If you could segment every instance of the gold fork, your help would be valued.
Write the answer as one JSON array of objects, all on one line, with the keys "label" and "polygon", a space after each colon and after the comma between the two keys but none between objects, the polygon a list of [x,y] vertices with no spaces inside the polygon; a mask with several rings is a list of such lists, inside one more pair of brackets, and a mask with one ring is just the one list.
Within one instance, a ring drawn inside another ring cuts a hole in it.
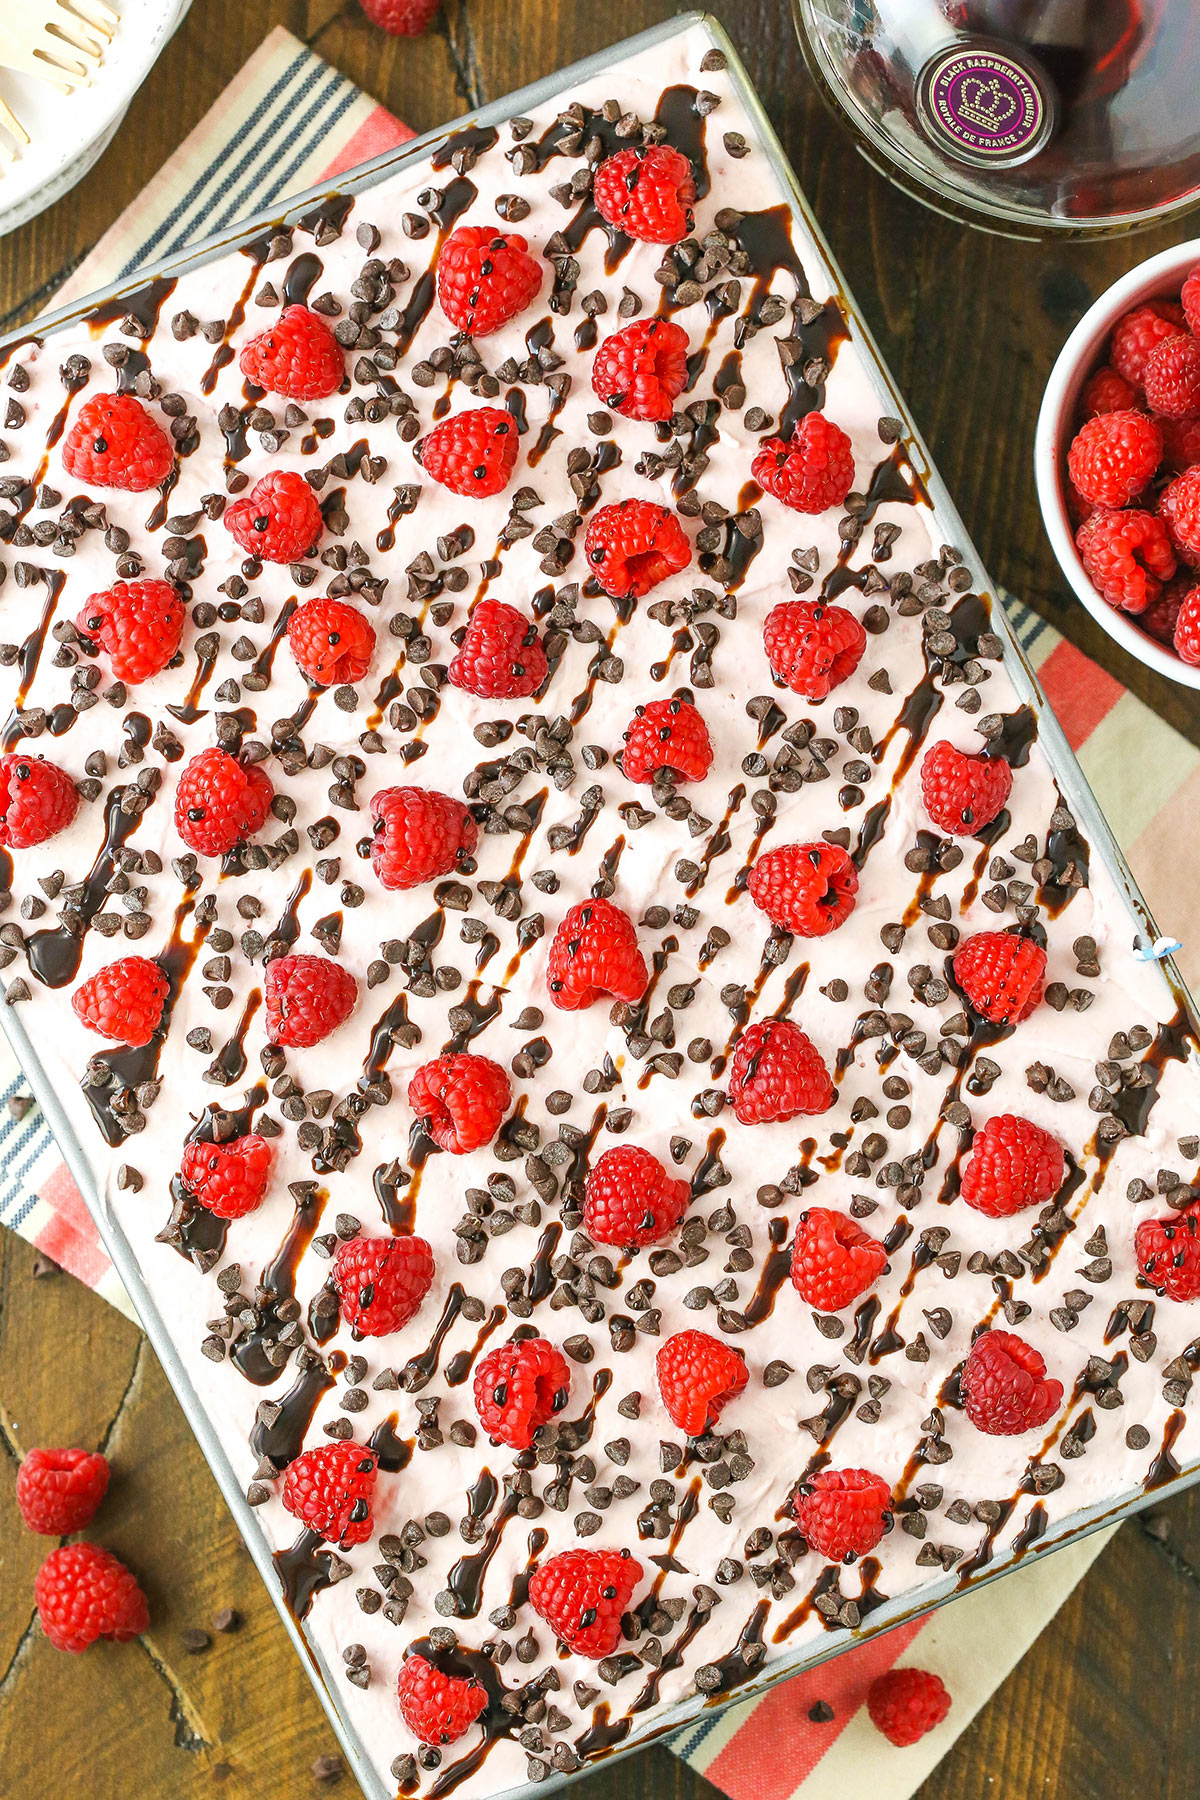
[{"label": "gold fork", "polygon": [[11,109],[4,101],[0,98],[0,161],[11,163],[16,161],[20,151],[11,146],[8,140],[10,136],[19,146],[28,146],[31,142],[29,134]]},{"label": "gold fork", "polygon": [[68,94],[91,82],[120,19],[108,0],[0,0],[0,67],[37,76]]}]

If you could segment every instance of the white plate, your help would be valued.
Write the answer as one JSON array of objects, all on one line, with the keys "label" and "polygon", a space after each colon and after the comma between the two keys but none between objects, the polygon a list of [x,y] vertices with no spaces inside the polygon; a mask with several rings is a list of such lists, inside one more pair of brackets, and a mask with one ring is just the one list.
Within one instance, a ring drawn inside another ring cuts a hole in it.
[{"label": "white plate", "polygon": [[32,140],[14,164],[0,163],[0,236],[7,234],[45,209],[77,183],[107,147],[134,96],[188,10],[192,0],[112,0],[121,15],[121,23],[91,86],[67,96],[35,78],[0,69],[0,94],[28,130]]}]

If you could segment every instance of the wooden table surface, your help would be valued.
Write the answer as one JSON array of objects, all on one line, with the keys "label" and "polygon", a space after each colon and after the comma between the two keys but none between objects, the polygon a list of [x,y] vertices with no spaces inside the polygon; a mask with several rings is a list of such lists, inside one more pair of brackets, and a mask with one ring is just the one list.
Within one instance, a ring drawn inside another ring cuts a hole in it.
[{"label": "wooden table surface", "polygon": [[[80,1659],[53,1652],[32,1622],[32,1582],[46,1545],[20,1528],[9,1478],[0,1483],[0,1792],[16,1800],[45,1795],[138,1800],[293,1800],[355,1791],[349,1775],[313,1773],[335,1745],[323,1715],[153,1355],[135,1328],[67,1276],[37,1277],[32,1251],[0,1232],[0,1454],[12,1467],[34,1443],[102,1445],[117,1469],[103,1515],[103,1540],[137,1566],[149,1593],[153,1627],[136,1647],[98,1646]],[[1199,744],[1200,712],[1193,695],[1130,661],[1074,602],[1054,563],[1036,512],[1031,466],[1032,431],[1044,379],[1062,339],[1091,299],[1134,261],[1188,234],[1186,226],[1091,246],[1018,244],[968,231],[914,205],[869,169],[816,99],[804,74],[784,0],[710,0],[736,41],[845,272],[990,571]],[[351,0],[197,0],[103,159],[75,191],[4,243],[0,263],[0,331],[36,313],[199,118],[273,25],[286,25],[414,126],[425,130],[681,9],[665,0],[445,0],[443,18],[422,40],[386,40]],[[921,1790],[921,1800],[1020,1800],[1047,1790],[1058,1800],[1124,1800],[1132,1785],[1163,1800],[1195,1796],[1200,1727],[1190,1675],[1200,1659],[1200,1492],[1126,1526],[1033,1649]],[[660,1749],[580,1781],[576,1800],[683,1800],[715,1791]],[[214,1633],[211,1621],[225,1607],[239,1616],[234,1632]],[[209,1632],[207,1647],[189,1649],[186,1633]]]}]

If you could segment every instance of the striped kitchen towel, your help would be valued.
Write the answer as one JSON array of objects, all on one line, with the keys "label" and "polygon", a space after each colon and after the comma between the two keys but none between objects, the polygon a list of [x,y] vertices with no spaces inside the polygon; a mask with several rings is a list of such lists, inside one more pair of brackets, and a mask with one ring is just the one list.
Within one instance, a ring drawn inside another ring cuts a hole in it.
[{"label": "striped kitchen towel", "polygon": [[[1052,1617],[1112,1533],[1099,1533],[919,1621],[897,1629],[760,1698],[712,1712],[673,1737],[671,1748],[736,1800],[817,1800],[817,1782],[843,1800],[907,1800]],[[58,304],[87,293],[401,142],[413,134],[283,29],[275,30],[164,168],[99,243],[56,299]],[[1188,840],[1173,828],[1181,810],[1200,809],[1200,752],[1024,606],[1007,601],[1011,618],[1163,929],[1181,926],[1200,878],[1200,839]],[[8,1048],[0,1039],[0,1221],[132,1316],[132,1310],[76,1187]],[[955,1701],[946,1721],[917,1745],[898,1751],[875,1732],[862,1704],[871,1679],[895,1663],[918,1663],[942,1673]],[[1195,942],[1183,958],[1194,980],[1200,970]]]}]

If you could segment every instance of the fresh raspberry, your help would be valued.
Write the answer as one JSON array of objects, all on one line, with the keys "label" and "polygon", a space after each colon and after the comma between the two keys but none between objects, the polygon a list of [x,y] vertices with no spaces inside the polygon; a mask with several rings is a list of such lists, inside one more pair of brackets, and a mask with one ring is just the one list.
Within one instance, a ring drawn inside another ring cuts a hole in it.
[{"label": "fresh raspberry", "polygon": [[355,1007],[358,990],[354,977],[340,964],[316,955],[296,954],[276,958],[267,964],[264,980],[268,1040],[275,1044],[289,1047],[306,1048],[317,1044],[343,1024]]},{"label": "fresh raspberry", "polygon": [[657,1350],[656,1370],[661,1400],[672,1422],[690,1438],[699,1437],[712,1430],[725,1406],[740,1395],[747,1386],[748,1376],[744,1354],[720,1340],[699,1330],[689,1329],[675,1333]]},{"label": "fresh raspberry", "polygon": [[62,462],[67,474],[86,485],[141,492],[161,484],[175,465],[175,452],[167,435],[136,398],[129,394],[98,395],[85,402],[63,443]]},{"label": "fresh raspberry", "polygon": [[1162,432],[1154,421],[1139,411],[1110,412],[1088,420],[1076,435],[1067,452],[1067,469],[1078,493],[1092,505],[1113,508],[1124,507],[1143,491],[1157,469],[1163,454]]},{"label": "fresh raspberry", "polygon": [[115,1555],[95,1544],[84,1542],[59,1547],[51,1551],[35,1577],[35,1599],[41,1624],[48,1641],[58,1650],[81,1654],[100,1638],[126,1643],[146,1631],[150,1622],[146,1599],[134,1575]]},{"label": "fresh raspberry", "polygon": [[547,980],[552,999],[561,1010],[583,1010],[605,995],[632,1004],[642,997],[648,981],[647,966],[638,945],[635,929],[629,917],[607,899],[595,898],[573,906],[557,928],[548,956]]},{"label": "fresh raspberry", "polygon": [[1053,1135],[1020,1116],[1004,1114],[991,1117],[973,1138],[970,1158],[963,1170],[960,1190],[964,1202],[990,1217],[1007,1217],[1033,1205],[1043,1205],[1061,1188],[1065,1170],[1063,1147]]},{"label": "fresh raspberry", "polygon": [[1119,320],[1112,333],[1109,361],[1119,374],[1138,389],[1143,385],[1146,362],[1154,347],[1168,337],[1179,334],[1186,324],[1181,306],[1165,301],[1151,301],[1136,308]]},{"label": "fresh raspberry", "polygon": [[0,756],[0,845],[19,850],[30,848],[48,840],[70,824],[76,813],[79,795],[70,776],[56,765],[25,753],[10,753]]},{"label": "fresh raspberry", "polygon": [[1145,364],[1144,385],[1147,403],[1155,413],[1174,419],[1192,420],[1200,416],[1200,342],[1190,335],[1180,334],[1163,340],[1151,352]]},{"label": "fresh raspberry", "polygon": [[789,439],[771,437],[762,442],[752,464],[753,479],[788,508],[804,514],[819,514],[841,505],[854,483],[854,460],[849,436],[819,411],[808,413]]},{"label": "fresh raspberry", "polygon": [[950,1710],[951,1698],[942,1680],[933,1672],[905,1666],[885,1671],[872,1682],[867,1695],[867,1707],[872,1723],[896,1747],[906,1747],[916,1742],[944,1720]]},{"label": "fresh raspberry", "polygon": [[431,1246],[421,1237],[410,1236],[359,1237],[340,1244],[334,1257],[332,1279],[340,1299],[341,1311],[355,1338],[386,1336],[403,1328],[416,1315],[434,1279],[435,1265]]},{"label": "fresh raspberry", "polygon": [[953,958],[954,977],[973,1010],[989,1022],[1007,1025],[1018,1023],[1028,1017],[1040,1003],[1044,989],[1046,953],[1036,942],[1005,932],[982,931],[963,941]]},{"label": "fresh raspberry", "polygon": [[1200,419],[1175,419],[1159,416],[1156,420],[1163,438],[1163,459],[1161,467],[1164,472],[1180,473],[1200,462]]},{"label": "fresh raspberry", "polygon": [[487,597],[478,602],[471,613],[461,645],[446,674],[452,685],[484,699],[524,698],[536,692],[549,675],[549,665],[535,624],[517,608]]},{"label": "fresh raspberry", "polygon": [[343,1549],[365,1542],[372,1533],[371,1503],[376,1480],[377,1460],[374,1450],[347,1440],[321,1445],[304,1451],[288,1465],[281,1497],[285,1509],[309,1529]]},{"label": "fresh raspberry", "polygon": [[1196,264],[1183,283],[1180,299],[1188,328],[1194,333],[1200,333],[1200,264]]},{"label": "fresh raspberry", "polygon": [[1076,532],[1076,543],[1084,568],[1103,599],[1114,608],[1140,614],[1159,595],[1162,583],[1175,573],[1176,561],[1167,527],[1155,514],[1139,510],[1110,512],[1101,510],[1093,513]]},{"label": "fresh raspberry", "polygon": [[134,685],[150,678],[166,667],[179,650],[185,616],[184,605],[177,590],[165,580],[116,581],[110,588],[91,595],[74,622],[78,630],[108,656],[114,680]]},{"label": "fresh raspberry", "polygon": [[459,867],[461,859],[472,857],[478,842],[478,829],[472,814],[464,803],[436,791],[407,786],[383,789],[371,799],[372,828],[371,857],[373,869],[382,887],[390,891],[406,890],[445,875]]},{"label": "fresh raspberry", "polygon": [[593,186],[593,201],[604,220],[635,240],[666,245],[677,243],[692,229],[692,209],[697,197],[691,164],[683,154],[667,145],[644,148],[628,148],[606,158],[596,169]]},{"label": "fresh raspberry", "polygon": [[242,374],[255,386],[295,402],[309,402],[332,396],[341,385],[345,374],[343,350],[324,318],[302,305],[285,306],[278,320],[246,345],[238,361]]},{"label": "fresh raspberry", "polygon": [[256,1210],[261,1204],[267,1192],[273,1153],[269,1142],[256,1134],[248,1134],[221,1143],[194,1141],[185,1145],[181,1163],[181,1181],[189,1196],[198,1204],[217,1217],[227,1220],[238,1219]]},{"label": "fresh raspberry", "polygon": [[528,1586],[529,1603],[573,1653],[597,1662],[615,1651],[621,1639],[621,1620],[645,1571],[628,1550],[574,1548],[552,1556],[534,1572]]},{"label": "fresh raspberry", "polygon": [[791,1021],[770,1019],[748,1025],[737,1041],[730,1069],[728,1092],[737,1119],[744,1124],[779,1121],[823,1113],[835,1103],[836,1093],[822,1057],[805,1033]]},{"label": "fresh raspberry", "polygon": [[1085,385],[1080,400],[1080,408],[1084,417],[1093,417],[1108,413],[1129,410],[1136,407],[1138,396],[1137,389],[1109,366],[1105,365],[1095,370]]},{"label": "fresh raspberry", "polygon": [[265,562],[288,563],[303,559],[314,549],[323,532],[324,519],[313,490],[298,472],[276,469],[261,478],[248,495],[227,507],[222,519],[246,554]]},{"label": "fresh raspberry", "polygon": [[126,956],[106,965],[80,984],[72,996],[72,1007],[84,1025],[106,1039],[136,1048],[148,1044],[159,1025],[170,984],[156,961],[138,956]]},{"label": "fresh raspberry", "polygon": [[317,597],[304,602],[292,614],[288,623],[289,647],[299,668],[317,686],[353,685],[363,679],[368,672],[375,649],[376,635],[371,624],[357,609],[339,600],[327,597]]},{"label": "fresh raspberry", "polygon": [[1139,1271],[1145,1282],[1159,1294],[1174,1301],[1185,1302],[1200,1297],[1200,1215],[1195,1205],[1161,1218],[1146,1218],[1138,1225],[1135,1234],[1135,1253]]},{"label": "fresh raspberry", "polygon": [[474,1378],[474,1402],[483,1429],[490,1439],[519,1451],[530,1449],[537,1431],[567,1405],[570,1389],[570,1368],[560,1349],[541,1336],[499,1345],[480,1360]]},{"label": "fresh raspberry", "polygon": [[605,407],[626,417],[642,421],[663,421],[671,419],[675,401],[684,391],[687,381],[687,358],[689,343],[687,333],[672,321],[653,317],[635,320],[606,339],[595,354],[592,371],[592,388]]},{"label": "fresh raspberry", "polygon": [[927,749],[921,764],[921,792],[926,814],[939,830],[958,836],[971,836],[992,823],[1007,803],[1013,784],[1012,767],[1003,759],[969,754],[942,740]]},{"label": "fresh raspberry", "polygon": [[451,492],[466,497],[485,497],[499,493],[508,485],[519,454],[519,438],[514,418],[505,408],[483,407],[452,415],[435,425],[416,447],[419,460],[427,475]]},{"label": "fresh raspberry", "polygon": [[653,1154],[640,1146],[622,1144],[604,1151],[587,1175],[583,1211],[583,1228],[594,1242],[630,1248],[656,1243],[669,1236],[689,1208],[692,1193],[688,1181],[673,1178]]},{"label": "fresh raspberry", "polygon": [[1164,586],[1158,596],[1136,619],[1137,626],[1166,648],[1174,648],[1176,629],[1184,597],[1195,584],[1195,575],[1190,571],[1185,574],[1178,574]]},{"label": "fresh raspberry", "polygon": [[637,783],[650,783],[661,770],[668,770],[681,782],[702,781],[707,774],[713,759],[712,745],[704,719],[693,703],[678,697],[661,699],[638,706],[633,719],[625,732],[621,767],[626,778]]},{"label": "fresh raspberry", "polygon": [[512,1104],[512,1090],[506,1071],[491,1059],[471,1053],[448,1053],[417,1068],[408,1085],[408,1105],[440,1149],[459,1156],[489,1145]]},{"label": "fresh raspberry", "polygon": [[181,839],[190,849],[203,856],[222,856],[261,829],[270,810],[274,789],[264,769],[256,764],[243,765],[237,757],[217,747],[208,747],[190,759],[180,774],[175,800],[175,827]]},{"label": "fresh raspberry", "polygon": [[598,507],[592,515],[585,536],[585,554],[588,565],[604,592],[614,599],[641,598],[663,580],[684,570],[692,560],[692,547],[675,514],[651,501],[630,499]]},{"label": "fresh raspberry", "polygon": [[439,254],[437,266],[437,290],[440,307],[455,328],[476,337],[489,335],[524,311],[533,301],[542,286],[543,267],[529,251],[526,238],[499,226],[461,226],[448,236]]},{"label": "fresh raspberry", "polygon": [[[445,1674],[419,1654],[410,1650],[406,1654],[398,1677],[397,1694],[400,1713],[405,1726],[420,1743],[446,1746],[462,1737],[486,1709],[488,1702],[486,1689],[470,1674],[460,1677]],[[426,4],[426,0],[399,0],[402,5]],[[370,4],[381,5],[384,0],[370,0]],[[394,7],[398,0],[385,0]]]},{"label": "fresh raspberry", "polygon": [[876,1282],[887,1266],[887,1253],[883,1245],[867,1233],[847,1214],[815,1206],[801,1215],[794,1242],[791,1266],[791,1281],[802,1299],[821,1314],[841,1311]]},{"label": "fresh raspberry", "polygon": [[[1159,500],[1159,514],[1166,527],[1171,546],[1179,557],[1193,567],[1200,567],[1200,466],[1193,466],[1174,479],[1163,491]],[[1155,574],[1161,571],[1155,566]]]},{"label": "fresh raspberry", "polygon": [[61,1537],[83,1529],[91,1522],[107,1490],[110,1468],[104,1456],[77,1448],[52,1449],[34,1448],[21,1461],[16,1480],[16,1500],[25,1526],[38,1534]]},{"label": "fresh raspberry", "polygon": [[802,937],[821,937],[839,928],[854,909],[858,886],[858,870],[848,851],[824,841],[781,846],[759,857],[751,871],[747,885],[752,901],[775,924]]},{"label": "fresh raspberry", "polygon": [[1190,586],[1180,601],[1172,639],[1174,648],[1182,661],[1192,666],[1200,665],[1200,586]]},{"label": "fresh raspberry", "polygon": [[1046,1376],[1046,1364],[1039,1352],[1012,1333],[994,1329],[983,1332],[973,1344],[959,1379],[965,1411],[975,1428],[988,1435],[1017,1435],[1044,1425],[1057,1410],[1063,1397],[1062,1382]]},{"label": "fresh raspberry", "polygon": [[884,1479],[865,1469],[838,1470],[825,1468],[804,1482],[793,1507],[800,1529],[811,1550],[830,1563],[850,1562],[869,1553],[880,1543],[890,1519],[891,1492]]},{"label": "fresh raspberry", "polygon": [[854,615],[840,606],[819,601],[792,600],[778,603],[770,610],[764,625],[764,648],[775,679],[811,702],[819,702],[854,673],[866,647],[866,633]]}]

